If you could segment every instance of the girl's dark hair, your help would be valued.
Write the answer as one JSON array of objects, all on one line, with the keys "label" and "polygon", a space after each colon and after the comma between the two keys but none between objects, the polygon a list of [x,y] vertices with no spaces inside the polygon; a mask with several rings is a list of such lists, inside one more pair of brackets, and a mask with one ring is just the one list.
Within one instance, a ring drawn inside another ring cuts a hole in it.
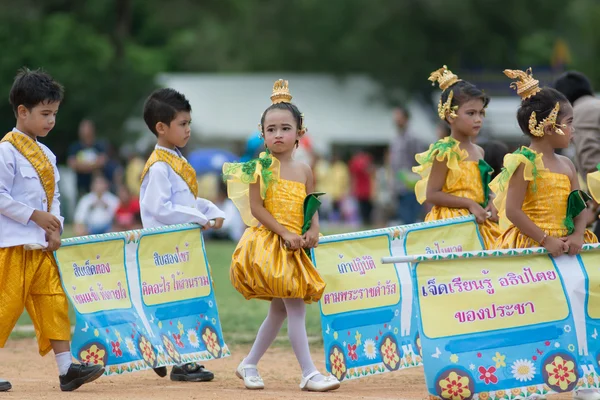
[{"label": "girl's dark hair", "polygon": [[559,113],[557,117],[557,122],[561,120],[563,113],[563,104],[570,104],[566,97],[556,89],[548,87],[545,87],[535,95],[523,100],[517,112],[517,117],[518,123],[521,129],[526,135],[533,136],[529,130],[529,120],[532,112],[536,112],[536,118],[538,123],[547,117],[548,117],[556,105],[557,101],[561,105]]},{"label": "girl's dark hair", "polygon": [[271,110],[277,109],[280,110],[287,110],[291,112],[297,125],[297,129],[301,129],[302,125],[302,115],[298,108],[294,104],[282,102],[280,103],[273,104],[266,109],[263,113],[261,117],[261,124],[262,134],[264,134],[264,125],[266,114]]},{"label": "girl's dark hair", "polygon": [[453,92],[453,97],[451,107],[459,106],[473,99],[481,99],[484,104],[484,108],[488,106],[490,99],[484,92],[471,83],[466,81],[458,81],[443,91],[441,97],[441,102],[445,104],[451,91]]}]

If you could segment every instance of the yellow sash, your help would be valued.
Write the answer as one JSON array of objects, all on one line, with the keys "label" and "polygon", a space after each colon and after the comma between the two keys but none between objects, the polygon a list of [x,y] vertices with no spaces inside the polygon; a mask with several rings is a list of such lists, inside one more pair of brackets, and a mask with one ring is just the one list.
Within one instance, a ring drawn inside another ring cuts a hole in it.
[{"label": "yellow sash", "polygon": [[55,191],[55,180],[54,167],[38,143],[27,135],[16,132],[8,132],[0,142],[8,142],[28,160],[37,173],[47,198],[47,211],[50,211]]},{"label": "yellow sash", "polygon": [[174,155],[167,151],[159,149],[155,149],[147,161],[142,173],[140,182],[142,182],[149,169],[154,163],[162,161],[168,164],[186,183],[194,196],[198,198],[198,185],[196,177],[196,172],[190,164],[182,158]]}]

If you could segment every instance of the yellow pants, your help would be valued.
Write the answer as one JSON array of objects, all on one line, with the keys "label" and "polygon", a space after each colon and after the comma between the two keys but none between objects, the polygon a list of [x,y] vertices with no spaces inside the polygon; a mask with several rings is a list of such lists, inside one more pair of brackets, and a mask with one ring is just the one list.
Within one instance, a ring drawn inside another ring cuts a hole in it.
[{"label": "yellow pants", "polygon": [[68,315],[68,301],[61,285],[58,269],[51,253],[38,250],[27,251],[21,246],[6,248],[0,248],[0,349],[4,346],[10,334],[25,307],[35,327],[39,349],[39,353],[43,356],[51,350],[50,340],[69,341],[71,336],[70,322]]}]

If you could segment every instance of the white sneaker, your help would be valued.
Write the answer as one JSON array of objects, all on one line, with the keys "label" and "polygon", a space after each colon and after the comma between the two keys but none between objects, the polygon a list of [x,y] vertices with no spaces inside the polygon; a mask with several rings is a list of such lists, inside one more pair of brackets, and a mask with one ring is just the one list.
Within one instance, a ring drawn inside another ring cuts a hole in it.
[{"label": "white sneaker", "polygon": [[594,389],[584,389],[582,390],[578,390],[573,392],[573,399],[576,400],[600,400],[600,393],[598,390]]},{"label": "white sneaker", "polygon": [[245,369],[255,369],[258,374],[257,366],[248,364],[244,365],[242,361],[237,368],[236,372],[236,376],[244,381],[244,384],[247,389],[254,390],[264,389],[264,383],[260,375],[254,376],[246,376]]},{"label": "white sneaker", "polygon": [[324,392],[334,390],[340,388],[340,383],[335,377],[331,376],[327,376],[322,380],[318,382],[310,380],[311,378],[321,373],[315,371],[306,377],[302,376],[301,382],[299,386],[301,390],[305,391]]}]

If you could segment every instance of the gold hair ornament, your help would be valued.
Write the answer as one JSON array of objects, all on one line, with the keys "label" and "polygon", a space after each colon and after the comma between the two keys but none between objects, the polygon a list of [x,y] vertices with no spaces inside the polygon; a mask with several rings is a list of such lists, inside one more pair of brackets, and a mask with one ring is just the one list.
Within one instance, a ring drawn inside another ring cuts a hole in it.
[{"label": "gold hair ornament", "polygon": [[[272,95],[270,97],[272,104],[285,103],[291,103],[292,97],[289,90],[289,85],[287,80],[279,79],[273,85]],[[301,114],[301,122],[299,130],[302,135],[306,133],[307,129],[304,125],[304,116],[305,115]],[[258,124],[258,128],[260,132],[260,137],[264,138],[263,128],[261,124]],[[262,120],[262,114],[261,117]]]},{"label": "gold hair ornament", "polygon": [[[453,73],[444,65],[443,67],[431,73],[428,80],[432,82],[433,87],[437,81],[440,88],[443,91],[461,80]],[[448,117],[454,118],[458,117],[456,113],[458,106],[452,107],[453,91],[450,91],[446,102],[442,103],[441,97],[438,106],[438,115],[443,121]]]},{"label": "gold hair ornament", "polygon": [[535,95],[542,90],[539,86],[539,81],[533,78],[532,74],[532,70],[533,69],[529,68],[525,71],[517,70],[513,70],[507,69],[503,71],[506,76],[513,79],[517,79],[517,81],[511,83],[510,87],[516,90],[517,94],[524,100]]},{"label": "gold hair ornament", "polygon": [[[506,76],[512,79],[517,79],[517,81],[511,83],[510,87],[515,90],[520,97],[525,100],[537,94],[542,90],[539,86],[539,81],[534,78],[532,74],[532,69],[528,68],[526,71],[507,69],[503,71]],[[528,126],[530,133],[536,137],[544,137],[544,128],[549,125],[560,135],[564,135],[562,128],[567,127],[564,125],[557,125],[556,122],[560,109],[560,104],[557,102],[550,114],[544,119],[538,123],[537,120],[537,114],[534,110],[530,116]]]},{"label": "gold hair ornament", "polygon": [[558,101],[555,106],[549,115],[544,119],[538,123],[536,114],[535,110],[531,115],[529,119],[529,130],[531,134],[537,137],[544,137],[544,129],[546,125],[551,125],[555,132],[560,135],[564,135],[562,128],[567,127],[563,124],[557,125],[556,122],[557,117],[560,110],[560,105]]}]

